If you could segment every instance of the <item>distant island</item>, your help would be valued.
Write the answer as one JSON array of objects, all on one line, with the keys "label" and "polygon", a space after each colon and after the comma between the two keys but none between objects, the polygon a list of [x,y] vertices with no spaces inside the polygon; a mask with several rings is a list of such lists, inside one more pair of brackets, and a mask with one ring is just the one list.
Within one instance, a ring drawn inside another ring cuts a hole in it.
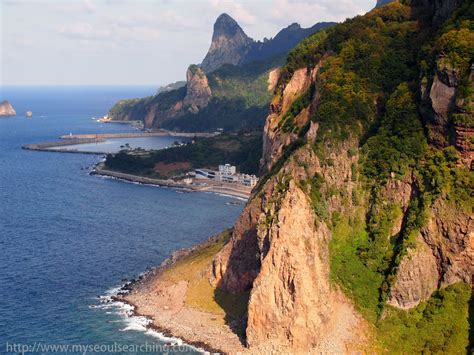
[{"label": "distant island", "polygon": [[5,100],[1,102],[0,103],[0,117],[16,116],[16,112],[12,105],[6,100]]}]

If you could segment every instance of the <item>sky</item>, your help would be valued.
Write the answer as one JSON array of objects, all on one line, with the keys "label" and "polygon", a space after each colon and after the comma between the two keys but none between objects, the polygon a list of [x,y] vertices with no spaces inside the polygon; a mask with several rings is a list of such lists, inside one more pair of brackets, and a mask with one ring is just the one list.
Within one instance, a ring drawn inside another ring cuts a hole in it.
[{"label": "sky", "polygon": [[0,85],[163,85],[180,80],[184,80],[187,67],[191,64],[201,62],[209,48],[214,21],[221,13],[226,12],[235,19],[249,36],[257,40],[273,37],[281,29],[295,22],[306,28],[320,21],[340,21],[368,11],[375,6],[375,0],[160,0],[0,0]]}]

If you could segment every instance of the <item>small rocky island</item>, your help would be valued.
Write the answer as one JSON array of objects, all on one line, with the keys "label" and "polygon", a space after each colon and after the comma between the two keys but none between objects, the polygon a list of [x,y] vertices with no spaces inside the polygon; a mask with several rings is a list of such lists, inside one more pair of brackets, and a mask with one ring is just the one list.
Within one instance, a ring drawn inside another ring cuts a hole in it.
[{"label": "small rocky island", "polygon": [[12,105],[6,100],[5,100],[1,102],[0,103],[0,117],[16,116],[16,112]]}]

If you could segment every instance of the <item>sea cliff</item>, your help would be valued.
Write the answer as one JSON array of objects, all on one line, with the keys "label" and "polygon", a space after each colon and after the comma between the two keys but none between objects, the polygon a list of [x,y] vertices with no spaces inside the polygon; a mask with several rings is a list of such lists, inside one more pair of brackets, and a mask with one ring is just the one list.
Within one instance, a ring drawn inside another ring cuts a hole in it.
[{"label": "sea cliff", "polygon": [[8,101],[4,100],[5,101],[0,102],[0,117],[16,116],[16,112],[12,105]]},{"label": "sea cliff", "polygon": [[[175,298],[166,293],[179,289],[181,305],[208,318],[205,322],[185,318],[189,334],[216,349],[232,353],[243,348],[250,353],[407,353],[436,352],[460,354],[472,351],[472,271],[474,260],[472,130],[474,79],[471,71],[474,3],[467,1],[419,1],[393,2],[306,39],[290,53],[285,64],[271,76],[276,83],[263,133],[263,152],[260,163],[261,178],[233,229],[220,244],[199,254],[199,282],[189,272],[197,259],[185,259],[171,275],[155,275],[150,289],[132,288],[130,300],[140,298],[147,315],[158,320],[158,309],[145,300],[154,293],[165,299],[162,308],[170,311],[169,320],[181,311],[169,306]],[[209,325],[213,318],[226,321],[215,333],[216,341],[210,340],[199,327]],[[158,325],[167,327],[165,321],[157,320]]]}]

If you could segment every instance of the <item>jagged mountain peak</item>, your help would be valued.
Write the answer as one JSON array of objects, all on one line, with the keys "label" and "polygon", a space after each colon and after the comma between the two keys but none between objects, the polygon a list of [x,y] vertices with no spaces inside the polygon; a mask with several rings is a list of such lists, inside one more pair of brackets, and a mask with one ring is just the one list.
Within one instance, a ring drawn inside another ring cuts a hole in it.
[{"label": "jagged mountain peak", "polygon": [[222,13],[222,14],[218,16],[214,25],[213,39],[218,38],[216,37],[223,36],[232,37],[238,34],[242,34],[246,37],[248,37],[239,25],[231,16],[226,13]]},{"label": "jagged mountain peak", "polygon": [[215,21],[211,45],[208,52],[201,65],[201,66],[206,73],[210,73],[225,64],[239,65],[258,60],[262,60],[288,51],[304,38],[319,30],[333,24],[331,23],[318,23],[309,28],[303,28],[297,23],[293,23],[287,27],[278,32],[274,38],[258,42],[246,35],[244,31],[237,22],[228,13],[222,13]]},{"label": "jagged mountain peak", "polygon": [[217,19],[214,25],[214,28],[211,45],[208,52],[201,65],[204,71],[208,73],[218,68],[224,64],[233,64],[235,65],[241,62],[248,49],[254,41],[254,40],[247,36],[245,33],[235,20],[227,14],[223,12]]},{"label": "jagged mountain peak", "polygon": [[295,23],[290,24],[286,29],[291,30],[296,30],[301,29],[301,25],[300,24],[295,22]]}]

